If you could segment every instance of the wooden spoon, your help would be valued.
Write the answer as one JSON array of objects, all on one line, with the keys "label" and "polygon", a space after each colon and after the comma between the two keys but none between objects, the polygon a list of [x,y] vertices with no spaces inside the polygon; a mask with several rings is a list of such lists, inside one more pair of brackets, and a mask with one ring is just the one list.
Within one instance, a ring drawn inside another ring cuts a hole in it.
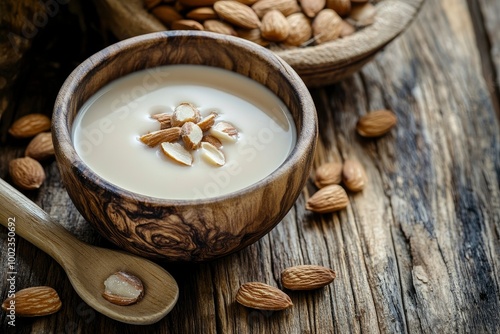
[{"label": "wooden spoon", "polygon": [[[152,324],[164,317],[174,306],[178,298],[178,285],[172,276],[160,266],[143,258],[122,252],[92,246],[78,240],[63,227],[51,219],[48,214],[2,179],[0,179],[0,216],[1,224],[7,227],[9,218],[15,219],[15,233],[22,237],[48,254],[60,264],[66,272],[70,281],[78,295],[91,307],[97,311],[115,320],[131,324]],[[135,304],[127,306],[121,306],[110,303],[102,297],[105,279],[119,270],[128,272],[140,278],[143,282],[145,294],[142,300]]]}]

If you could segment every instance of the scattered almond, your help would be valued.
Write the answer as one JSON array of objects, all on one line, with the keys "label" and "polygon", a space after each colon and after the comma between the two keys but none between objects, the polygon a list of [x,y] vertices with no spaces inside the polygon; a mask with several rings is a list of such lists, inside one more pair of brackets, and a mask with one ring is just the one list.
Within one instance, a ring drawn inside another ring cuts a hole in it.
[{"label": "scattered almond", "polygon": [[144,295],[144,289],[142,281],[137,277],[124,271],[119,271],[109,276],[104,282],[105,289],[102,295],[105,299],[114,304],[124,306],[134,304],[141,300]]},{"label": "scattered almond", "polygon": [[289,23],[284,15],[280,11],[276,10],[271,10],[266,13],[262,18],[261,31],[261,36],[269,41],[278,42],[285,40],[288,37],[290,29]]},{"label": "scattered almond", "polygon": [[43,114],[33,113],[24,116],[16,120],[8,130],[9,134],[16,138],[29,138],[34,136],[42,132],[47,131],[51,128],[51,123],[50,118]]},{"label": "scattered almond", "polygon": [[143,143],[151,147],[154,147],[158,145],[163,142],[172,142],[176,141],[180,138],[181,134],[181,127],[172,127],[170,128],[164,129],[151,132],[147,134],[141,136],[140,139]]},{"label": "scattered almond", "polygon": [[293,290],[311,290],[321,288],[331,283],[335,279],[336,275],[334,271],[326,267],[315,265],[300,265],[285,269],[282,273],[281,278],[283,286],[288,289]]},{"label": "scattered almond", "polygon": [[237,1],[217,1],[213,6],[215,11],[221,19],[231,23],[239,27],[246,29],[252,29],[260,27],[260,22],[259,18],[255,12],[248,6]]},{"label": "scattered almond", "polygon": [[155,114],[150,117],[156,120],[160,123],[160,129],[164,129],[172,127],[171,126],[171,119],[172,115],[167,113],[162,113],[158,114]]},{"label": "scattered almond", "polygon": [[263,283],[257,282],[250,282],[242,285],[239,289],[236,296],[236,301],[242,305],[251,308],[263,310],[283,310],[294,305],[288,295],[279,289]]},{"label": "scattered almond", "polygon": [[342,177],[343,183],[349,191],[357,192],[361,191],[365,187],[366,181],[366,177],[365,172],[363,166],[356,160],[348,159],[344,161],[342,172]]},{"label": "scattered almond", "polygon": [[206,142],[211,144],[217,148],[217,149],[221,149],[223,145],[222,145],[221,141],[217,138],[211,135],[207,135],[209,134],[205,135],[204,135],[202,139],[202,142]]},{"label": "scattered almond", "polygon": [[57,293],[53,288],[46,286],[38,286],[23,289],[16,292],[14,297],[6,299],[2,304],[2,309],[6,312],[10,305],[15,305],[16,316],[27,317],[43,316],[52,314],[58,311],[62,305],[61,301]]},{"label": "scattered almond", "polygon": [[335,184],[339,184],[342,180],[342,163],[334,162],[329,162],[321,165],[316,169],[314,183],[318,188],[322,188],[329,185]]},{"label": "scattered almond", "polygon": [[310,18],[314,18],[325,6],[326,4],[326,0],[298,0],[301,7],[303,13]]},{"label": "scattered almond", "polygon": [[218,116],[217,113],[213,112],[211,114],[205,117],[197,123],[197,124],[203,132],[207,131],[214,125],[216,117]]},{"label": "scattered almond", "polygon": [[163,142],[161,146],[162,151],[166,156],[179,163],[187,166],[191,166],[193,162],[193,158],[190,152],[179,143],[175,143]]},{"label": "scattered almond", "polygon": [[9,173],[11,177],[14,184],[18,187],[24,190],[32,190],[37,189],[41,186],[45,179],[45,173],[43,168],[41,164],[36,160],[30,157],[24,157],[11,160],[9,164]]},{"label": "scattered almond", "polygon": [[308,200],[306,204],[306,209],[314,212],[321,213],[328,213],[337,211],[346,208],[349,203],[348,197],[344,189],[339,185],[333,184],[320,189],[312,196]]},{"label": "scattered almond", "polygon": [[36,135],[30,142],[26,148],[25,152],[25,156],[28,156],[39,161],[47,159],[54,156],[54,149],[51,132],[43,132]]},{"label": "scattered almond", "polygon": [[220,150],[214,145],[208,142],[202,142],[201,144],[202,156],[206,161],[213,165],[219,166],[223,166],[225,163],[225,157],[222,151]]},{"label": "scattered almond", "polygon": [[187,122],[191,122],[195,123],[199,122],[201,118],[200,114],[198,110],[195,106],[190,103],[180,103],[175,109],[171,117],[171,125],[175,127],[180,127]]},{"label": "scattered almond", "polygon": [[223,141],[227,141],[234,142],[236,141],[238,136],[238,132],[235,127],[231,124],[227,122],[219,122],[210,128],[210,134]]},{"label": "scattered almond", "polygon": [[187,122],[182,125],[181,131],[181,137],[185,145],[188,150],[196,150],[200,145],[203,136],[203,132],[200,127],[196,124],[192,122]]},{"label": "scattered almond", "polygon": [[373,111],[361,117],[358,121],[356,127],[357,131],[361,136],[366,137],[376,137],[381,136],[389,132],[392,127],[397,123],[397,119],[395,115],[391,111],[387,110],[376,110],[378,111]]}]

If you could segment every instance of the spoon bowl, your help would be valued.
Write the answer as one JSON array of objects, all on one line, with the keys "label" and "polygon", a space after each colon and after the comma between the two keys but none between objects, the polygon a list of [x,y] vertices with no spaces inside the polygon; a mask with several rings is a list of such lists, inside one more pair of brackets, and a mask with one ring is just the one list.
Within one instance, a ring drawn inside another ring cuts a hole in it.
[{"label": "spoon bowl", "polygon": [[[16,233],[48,254],[62,266],[76,292],[88,305],[97,311],[115,320],[129,324],[144,325],[155,323],[171,311],[178,298],[178,285],[172,276],[160,266],[141,257],[123,252],[101,248],[89,245],[79,240],[71,234],[63,227],[51,219],[48,214],[2,179],[0,179],[0,218],[2,225],[6,226],[9,218],[14,216]],[[145,292],[143,298],[138,303],[127,306],[121,306],[113,304],[102,297],[105,279],[117,271],[125,271],[140,278],[143,283]]]}]

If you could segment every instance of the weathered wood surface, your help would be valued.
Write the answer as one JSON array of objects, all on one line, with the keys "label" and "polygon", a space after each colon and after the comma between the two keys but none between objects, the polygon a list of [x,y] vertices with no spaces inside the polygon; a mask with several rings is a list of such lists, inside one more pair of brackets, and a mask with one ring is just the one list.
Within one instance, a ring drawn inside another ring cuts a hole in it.
[{"label": "weathered wood surface", "polygon": [[[21,239],[17,239],[17,288],[43,284],[54,286],[60,293],[64,306],[58,314],[38,319],[16,319],[16,330],[21,333],[340,333],[404,333],[499,333],[500,326],[500,131],[497,106],[500,62],[497,54],[500,48],[498,0],[428,0],[414,24],[358,74],[338,84],[312,91],[320,116],[321,135],[316,162],[357,157],[366,167],[370,181],[363,193],[351,194],[351,206],[337,214],[315,215],[304,211],[305,200],[314,190],[311,182],[284,221],[259,242],[231,256],[206,264],[164,265],[180,283],[180,298],[172,313],[155,325],[144,327],[123,325],[97,314],[78,298],[61,268],[46,255]],[[246,281],[259,281],[280,287],[279,276],[283,268],[299,264],[321,264],[335,269],[339,277],[327,288],[309,293],[289,292],[295,306],[284,312],[265,312],[246,309],[234,302],[235,290]],[[35,110],[48,113],[62,78],[81,54],[67,60],[55,52],[35,55],[44,71],[33,69],[33,74],[26,79],[17,109],[18,116]],[[107,246],[77,213],[62,186],[55,162],[45,164],[48,178],[42,189],[28,195],[82,240]],[[353,130],[358,117],[371,109],[390,108],[398,115],[398,125],[390,134],[377,140],[362,140]],[[7,179],[7,161],[23,153],[25,144],[10,140],[0,147],[0,176]],[[6,296],[6,230],[1,228],[1,298]],[[3,312],[0,317],[0,332],[12,331]],[[74,39],[58,47],[75,46]],[[55,57],[60,67],[49,68]]]}]

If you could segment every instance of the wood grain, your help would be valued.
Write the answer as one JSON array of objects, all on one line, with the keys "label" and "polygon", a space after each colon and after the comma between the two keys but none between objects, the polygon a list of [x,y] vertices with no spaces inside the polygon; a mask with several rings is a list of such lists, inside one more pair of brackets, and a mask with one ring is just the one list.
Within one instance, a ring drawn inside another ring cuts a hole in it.
[{"label": "wood grain", "polygon": [[[316,215],[305,211],[305,201],[316,188],[310,181],[293,208],[272,231],[258,242],[234,254],[209,263],[184,265],[164,265],[178,281],[180,290],[179,301],[171,313],[160,323],[144,327],[123,325],[94,313],[72,290],[61,268],[46,255],[21,239],[17,239],[17,286],[50,285],[57,289],[63,302],[63,309],[52,316],[33,320],[19,319],[15,332],[25,333],[123,332],[184,333],[497,333],[499,328],[500,278],[500,125],[492,104],[499,94],[493,95],[482,72],[481,53],[476,38],[483,38],[473,30],[475,26],[498,27],[500,18],[493,9],[498,7],[498,1],[482,0],[477,2],[485,22],[476,22],[466,0],[438,0],[426,2],[416,20],[405,33],[389,45],[357,74],[337,84],[311,90],[319,113],[320,139],[314,163],[356,157],[366,169],[370,182],[362,193],[350,194],[351,206],[336,214]],[[284,312],[264,312],[244,308],[234,302],[236,291],[243,282],[258,281],[280,287],[280,272],[287,267],[301,264],[316,264],[330,267],[338,273],[335,281],[325,289],[304,293],[287,291],[295,305]],[[27,194],[80,239],[109,247],[79,215],[61,184],[60,176],[54,162],[45,164],[48,179],[40,191]],[[388,135],[376,140],[359,138],[354,131],[358,117],[370,111],[382,108],[392,109],[398,117],[398,124]],[[12,141],[0,148],[0,176],[7,179],[6,162],[22,154],[25,144]],[[491,36],[488,52],[494,55],[499,48],[495,29],[485,28]],[[6,262],[6,231],[0,228],[2,264]],[[3,312],[0,316],[0,332],[12,332]],[[24,101],[33,101],[34,91],[23,95]],[[48,90],[45,97],[54,100],[56,92]],[[30,103],[26,102],[18,112],[28,112]],[[0,282],[5,282],[7,275],[0,269]],[[3,284],[2,297],[7,293]]]}]

